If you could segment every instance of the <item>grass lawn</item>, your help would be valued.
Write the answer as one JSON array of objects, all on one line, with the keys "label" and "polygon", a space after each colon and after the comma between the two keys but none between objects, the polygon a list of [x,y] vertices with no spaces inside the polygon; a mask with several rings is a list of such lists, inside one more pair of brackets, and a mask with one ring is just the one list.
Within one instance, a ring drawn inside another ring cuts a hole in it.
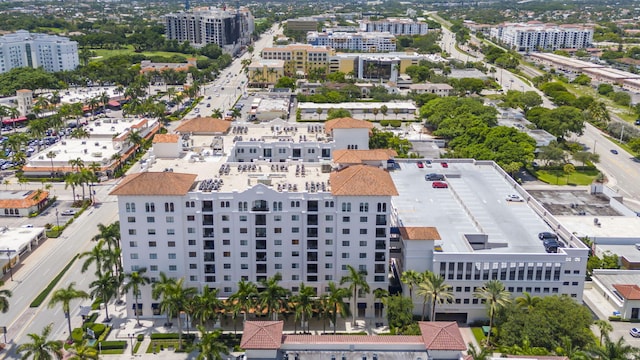
[{"label": "grass lawn", "polygon": [[126,349],[110,349],[106,350],[102,350],[100,353],[100,355],[107,354],[124,354],[125,350]]},{"label": "grass lawn", "polygon": [[540,170],[532,171],[532,174],[538,178],[539,180],[552,185],[588,185],[592,183],[599,174],[599,170],[586,170],[576,171],[568,176],[561,170]]},{"label": "grass lawn", "polygon": [[[133,47],[129,45],[125,48],[112,50],[108,49],[89,49],[95,53],[97,58],[93,58],[92,61],[104,59],[119,55],[123,55],[136,54]],[[161,56],[170,57],[175,55],[179,55],[183,56],[187,58],[194,56],[191,54],[187,54],[174,52],[156,51],[145,51],[137,54],[148,56]],[[207,59],[203,56],[199,55],[195,57],[199,60]]]},{"label": "grass lawn", "polygon": [[472,327],[471,329],[474,336],[478,344],[483,344],[483,342],[486,338],[486,337],[482,329],[482,327]]},{"label": "grass lawn", "polygon": [[610,111],[625,121],[629,122],[633,122],[637,119],[637,115],[628,108],[630,107],[622,106],[617,104],[607,97],[597,93],[596,89],[594,89],[590,86],[579,85],[573,84],[564,84],[570,92],[577,96],[590,96],[597,100],[604,102]]},{"label": "grass lawn", "polygon": [[[149,346],[146,351],[146,353],[152,353],[155,351],[157,353],[161,351],[161,345],[164,350],[166,350],[170,347],[174,348],[175,350],[178,346],[178,341],[177,339],[175,340],[152,340]],[[185,341],[183,339],[183,345],[185,345]]]}]

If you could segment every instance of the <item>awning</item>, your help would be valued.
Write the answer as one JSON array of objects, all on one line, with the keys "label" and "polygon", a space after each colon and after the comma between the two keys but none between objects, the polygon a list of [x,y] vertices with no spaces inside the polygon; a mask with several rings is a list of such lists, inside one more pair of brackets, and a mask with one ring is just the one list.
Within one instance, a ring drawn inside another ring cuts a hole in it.
[{"label": "awning", "polygon": [[6,119],[2,120],[3,124],[9,124],[19,122],[27,121],[27,117],[26,116],[22,116],[17,118],[11,119]]}]

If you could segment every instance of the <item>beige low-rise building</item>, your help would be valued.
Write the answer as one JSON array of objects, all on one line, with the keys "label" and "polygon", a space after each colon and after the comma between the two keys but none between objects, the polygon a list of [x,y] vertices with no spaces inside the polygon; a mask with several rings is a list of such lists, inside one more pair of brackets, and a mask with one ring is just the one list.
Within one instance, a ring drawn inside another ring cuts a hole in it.
[{"label": "beige low-rise building", "polygon": [[285,60],[271,60],[259,59],[253,61],[248,67],[248,77],[249,81],[248,85],[251,87],[267,87],[271,85],[275,85],[279,79],[285,76]]}]

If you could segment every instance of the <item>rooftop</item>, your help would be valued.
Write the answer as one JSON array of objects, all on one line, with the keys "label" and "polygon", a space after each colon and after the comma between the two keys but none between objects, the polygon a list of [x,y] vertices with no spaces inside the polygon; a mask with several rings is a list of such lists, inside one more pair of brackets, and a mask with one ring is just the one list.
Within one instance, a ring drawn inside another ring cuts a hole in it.
[{"label": "rooftop", "polygon": [[182,120],[181,124],[175,129],[176,132],[183,133],[226,133],[231,126],[231,122],[220,119],[209,117],[197,117],[195,118]]},{"label": "rooftop", "polygon": [[7,208],[22,209],[31,207],[35,205],[42,200],[47,198],[49,194],[47,191],[21,190],[7,190],[3,191],[0,191],[0,208]]},{"label": "rooftop", "polygon": [[[14,250],[20,253],[28,246],[29,242],[36,238],[43,236],[44,228],[14,228],[0,227],[0,248],[5,249]],[[17,256],[17,253],[12,253],[11,257]],[[0,257],[6,261],[6,253],[4,257]]]},{"label": "rooftop", "polygon": [[170,172],[143,172],[127,176],[109,195],[134,195],[138,196],[151,195],[174,195],[178,196],[185,195],[193,186],[196,175]]},{"label": "rooftop", "polygon": [[[434,160],[431,168],[419,168],[414,161],[399,162],[400,170],[390,172],[399,194],[392,200],[404,227],[435,227],[442,240],[435,240],[434,246],[440,245],[445,252],[533,253],[546,253],[537,236],[539,232],[550,231],[549,227],[526,202],[507,202],[506,195],[519,194],[525,200],[530,196],[521,189],[519,193],[491,163],[456,160],[448,163],[448,168],[442,167],[441,163],[448,160]],[[487,234],[492,248],[481,250],[472,250],[461,234]],[[448,185],[448,189],[432,188],[431,182],[425,180],[426,173],[436,173],[443,174]]]}]

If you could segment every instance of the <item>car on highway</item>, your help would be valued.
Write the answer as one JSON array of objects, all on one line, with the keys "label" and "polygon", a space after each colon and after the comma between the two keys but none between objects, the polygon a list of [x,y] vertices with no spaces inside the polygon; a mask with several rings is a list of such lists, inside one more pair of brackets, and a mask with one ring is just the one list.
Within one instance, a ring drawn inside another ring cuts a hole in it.
[{"label": "car on highway", "polygon": [[77,212],[76,210],[72,209],[68,209],[61,212],[62,217],[63,216],[74,216]]},{"label": "car on highway", "polygon": [[630,335],[635,338],[640,337],[640,328],[631,328],[629,332]]},{"label": "car on highway", "polygon": [[620,153],[615,149],[611,149],[610,152],[615,155],[617,155]]},{"label": "car on highway", "polygon": [[449,167],[447,162],[442,162],[441,165],[443,168],[447,168]]},{"label": "car on highway", "polygon": [[434,181],[432,184],[432,188],[448,188],[448,184],[446,182],[438,181]]},{"label": "car on highway", "polygon": [[524,201],[522,197],[516,194],[511,194],[506,196],[506,201],[511,202],[522,202]]},{"label": "car on highway", "polygon": [[424,168],[424,164],[420,161],[417,162],[417,167],[421,169]]},{"label": "car on highway", "polygon": [[640,125],[640,119],[639,119],[635,121],[634,124],[636,125]]}]

